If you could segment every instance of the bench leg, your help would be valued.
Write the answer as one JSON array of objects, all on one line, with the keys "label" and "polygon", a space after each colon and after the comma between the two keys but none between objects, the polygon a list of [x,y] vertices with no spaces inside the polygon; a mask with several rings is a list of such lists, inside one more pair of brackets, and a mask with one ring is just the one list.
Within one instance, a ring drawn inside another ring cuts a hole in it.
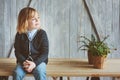
[{"label": "bench leg", "polygon": [[98,77],[90,77],[92,78],[88,77],[87,78],[86,80],[100,80],[100,78]]},{"label": "bench leg", "polygon": [[0,80],[8,80],[8,76],[0,76]]},{"label": "bench leg", "polygon": [[113,77],[112,80],[120,80],[120,77]]},{"label": "bench leg", "polygon": [[63,80],[63,77],[60,77],[60,80]]},{"label": "bench leg", "polygon": [[113,77],[112,80],[115,80],[115,77]]},{"label": "bench leg", "polygon": [[[53,80],[57,80],[58,77],[53,77],[52,76]],[[63,77],[60,77],[60,80],[63,80]],[[67,80],[70,80],[70,77],[67,77]]]},{"label": "bench leg", "polygon": [[[63,80],[63,77],[60,77],[60,80]],[[67,80],[70,80],[70,77],[67,77]]]},{"label": "bench leg", "polygon": [[58,77],[53,77],[52,76],[53,80],[57,80]]},{"label": "bench leg", "polygon": [[89,80],[89,77],[87,77],[86,80]]},{"label": "bench leg", "polygon": [[70,80],[70,77],[67,77],[67,80]]}]

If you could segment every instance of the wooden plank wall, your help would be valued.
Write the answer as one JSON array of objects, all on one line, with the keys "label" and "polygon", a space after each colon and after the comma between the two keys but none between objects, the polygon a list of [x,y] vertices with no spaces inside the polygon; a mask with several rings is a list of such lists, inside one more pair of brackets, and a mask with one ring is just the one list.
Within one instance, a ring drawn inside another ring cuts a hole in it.
[{"label": "wooden plank wall", "polygon": [[[60,58],[87,58],[87,52],[85,51],[78,50],[80,43],[76,42],[79,40],[79,36],[82,35],[86,35],[84,36],[90,37],[91,34],[94,33],[92,29],[90,20],[87,12],[84,6],[84,4],[82,0],[32,0],[32,2],[30,6],[33,7],[39,11],[40,15],[41,22],[42,28],[46,30],[48,35],[50,47],[49,57],[51,58],[55,57]],[[114,51],[112,55],[111,53],[108,57],[109,58],[120,58],[120,10],[120,0],[86,0],[96,26],[101,38],[105,37],[106,35],[110,35],[109,40],[108,38],[106,42],[112,47],[112,46],[118,49],[116,50],[118,51]],[[17,17],[19,12],[22,8],[27,6],[29,0],[0,0],[0,16],[1,14],[0,21],[0,57],[6,57],[8,54],[10,47],[14,40],[14,36],[16,32]],[[75,80],[84,80],[85,78],[86,77],[80,78],[73,77],[70,79]],[[102,80],[111,80],[111,78],[103,78],[101,77]],[[13,52],[11,56],[15,56]],[[51,78],[48,78],[48,80],[51,80]],[[27,80],[27,79],[28,78],[24,79]],[[63,79],[66,80],[66,78]]]}]

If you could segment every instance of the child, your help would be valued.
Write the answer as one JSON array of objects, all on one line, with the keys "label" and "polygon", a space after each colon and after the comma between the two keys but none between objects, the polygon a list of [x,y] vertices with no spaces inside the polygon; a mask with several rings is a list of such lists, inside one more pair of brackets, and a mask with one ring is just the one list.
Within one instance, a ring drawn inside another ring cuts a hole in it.
[{"label": "child", "polygon": [[15,50],[15,55],[17,59],[17,65],[14,71],[13,72],[13,80],[23,80],[24,77],[26,73],[32,73],[34,75],[35,79],[36,80],[46,80],[46,65],[48,61],[48,52],[49,48],[48,44],[48,40],[46,32],[42,29],[41,30],[39,16],[37,11],[34,9],[30,7],[25,7],[27,8],[23,8],[20,12],[18,18],[17,28],[17,32],[16,34],[14,46]]}]

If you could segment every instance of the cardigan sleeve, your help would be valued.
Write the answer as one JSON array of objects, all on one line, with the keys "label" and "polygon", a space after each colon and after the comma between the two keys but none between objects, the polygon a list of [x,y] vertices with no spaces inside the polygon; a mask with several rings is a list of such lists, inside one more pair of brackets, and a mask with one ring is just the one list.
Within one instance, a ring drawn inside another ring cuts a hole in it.
[{"label": "cardigan sleeve", "polygon": [[14,45],[15,51],[14,50],[15,54],[16,58],[17,58],[17,62],[22,64],[25,60],[26,58],[21,54],[20,47],[20,34],[18,32],[15,37],[15,41]]},{"label": "cardigan sleeve", "polygon": [[35,58],[35,61],[34,61],[36,65],[38,65],[42,62],[44,62],[48,59],[49,45],[48,39],[47,35],[45,31],[43,31],[41,35],[42,40],[41,41],[40,51],[41,55],[38,56],[36,60]]}]

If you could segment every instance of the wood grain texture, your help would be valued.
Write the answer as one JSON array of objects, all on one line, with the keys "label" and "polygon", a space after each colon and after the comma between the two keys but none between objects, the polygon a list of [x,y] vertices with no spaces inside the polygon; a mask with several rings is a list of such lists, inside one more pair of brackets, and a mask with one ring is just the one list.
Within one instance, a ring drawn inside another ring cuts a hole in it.
[{"label": "wood grain texture", "polygon": [[[67,59],[63,58],[53,58],[49,59],[49,61],[47,67],[47,75],[50,76],[56,77],[65,76],[77,76],[75,77],[80,76],[95,76],[95,77],[99,76],[103,76],[120,77],[120,68],[119,70],[120,64],[119,66],[120,62],[120,59],[109,59],[105,62],[104,66],[106,66],[102,69],[97,69],[93,68],[93,65],[89,65],[87,59],[79,59],[75,58],[77,59],[73,58],[69,59],[65,58]],[[0,74],[1,76],[5,76],[12,75],[12,72],[15,67],[15,59],[12,59],[0,58]]]}]

